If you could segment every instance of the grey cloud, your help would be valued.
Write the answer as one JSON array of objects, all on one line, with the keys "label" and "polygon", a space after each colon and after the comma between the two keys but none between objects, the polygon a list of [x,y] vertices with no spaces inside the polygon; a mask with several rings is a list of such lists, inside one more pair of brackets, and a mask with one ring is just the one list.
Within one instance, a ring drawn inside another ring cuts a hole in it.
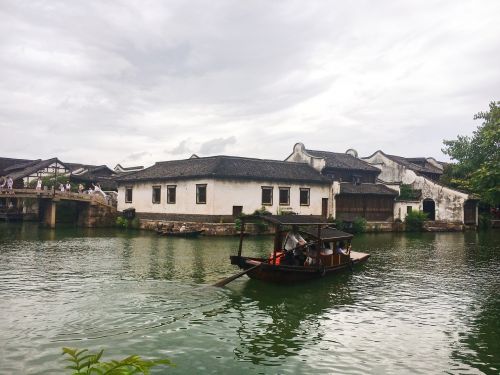
[{"label": "grey cloud", "polygon": [[200,149],[200,153],[204,155],[208,155],[220,153],[224,152],[227,146],[236,143],[236,138],[233,136],[225,138],[218,138],[212,139],[201,144]]},{"label": "grey cloud", "polygon": [[167,153],[175,155],[184,154],[192,152],[190,148],[190,147],[187,146],[189,140],[187,139],[182,141],[181,141],[178,146],[171,150],[165,150],[165,153]]},{"label": "grey cloud", "polygon": [[[2,156],[38,158],[54,156],[58,144],[64,144],[74,161],[114,164],[125,157],[124,144],[130,150],[150,150],[149,154],[137,156],[152,162],[166,154],[177,155],[199,151],[204,154],[224,152],[239,139],[238,152],[248,156],[285,158],[290,151],[292,138],[335,151],[354,147],[367,154],[378,148],[388,149],[396,143],[393,135],[411,123],[411,129],[427,130],[429,123],[435,122],[441,130],[428,136],[440,138],[436,141],[403,142],[398,137],[399,152],[408,155],[426,154],[440,158],[440,147],[435,146],[443,138],[454,138],[457,133],[469,133],[476,125],[471,119],[473,113],[485,108],[500,87],[500,72],[496,66],[500,51],[491,47],[500,43],[500,24],[495,16],[500,10],[499,0],[484,0],[480,7],[472,3],[443,0],[430,7],[426,3],[389,1],[344,3],[319,1],[253,2],[178,0],[147,3],[123,0],[72,2],[54,0],[49,3],[18,0],[0,3],[0,130],[12,139],[2,145]],[[169,151],[164,149],[166,143],[185,139]],[[270,147],[262,148],[263,133]],[[252,134],[250,143],[244,137]]]}]

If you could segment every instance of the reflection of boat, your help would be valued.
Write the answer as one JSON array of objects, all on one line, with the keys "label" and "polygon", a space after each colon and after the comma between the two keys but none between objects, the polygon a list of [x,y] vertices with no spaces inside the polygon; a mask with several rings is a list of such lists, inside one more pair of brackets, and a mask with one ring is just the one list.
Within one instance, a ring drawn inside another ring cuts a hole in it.
[{"label": "reflection of boat", "polygon": [[199,236],[200,234],[204,232],[204,230],[181,231],[158,230],[156,230],[157,234],[162,236],[177,237],[184,237],[191,238]]},{"label": "reflection of boat", "polygon": [[[242,233],[244,233],[245,223],[251,220],[263,220],[276,226],[273,254],[269,259],[262,258],[246,257],[241,256],[243,239],[241,235],[238,256],[231,256],[231,263],[237,265],[242,269],[247,270],[248,277],[268,282],[283,283],[301,282],[318,278],[352,268],[352,266],[363,262],[369,258],[369,254],[350,251],[350,245],[347,254],[338,254],[329,249],[336,249],[341,241],[349,244],[354,235],[328,227],[323,219],[317,219],[312,216],[294,215],[284,215],[280,216],[251,216],[242,218]],[[287,226],[299,226],[307,230],[299,230],[300,234],[308,241],[308,245],[304,247],[310,260],[309,264],[286,263],[280,259],[285,259],[290,253],[282,249],[282,237],[287,230],[282,230]],[[316,233],[312,229],[317,229]]]}]

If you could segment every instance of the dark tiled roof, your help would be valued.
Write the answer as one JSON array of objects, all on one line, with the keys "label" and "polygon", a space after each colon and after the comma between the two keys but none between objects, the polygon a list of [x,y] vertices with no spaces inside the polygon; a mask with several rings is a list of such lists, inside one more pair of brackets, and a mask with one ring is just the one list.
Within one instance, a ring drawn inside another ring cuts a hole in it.
[{"label": "dark tiled roof", "polygon": [[198,178],[248,179],[286,181],[299,181],[306,182],[327,183],[330,181],[307,164],[303,163],[293,163],[273,160],[257,159],[228,156],[214,156],[212,157],[196,158],[181,160],[158,162],[154,165],[146,169],[117,178],[117,181],[124,181],[169,180],[177,179]]},{"label": "dark tiled roof", "polygon": [[16,167],[16,166],[34,162],[34,160],[25,159],[7,158],[0,157],[0,176],[7,175],[6,171]]},{"label": "dark tiled roof", "polygon": [[307,153],[312,156],[324,158],[326,162],[325,168],[333,168],[340,169],[355,170],[370,171],[380,173],[380,170],[366,162],[346,153],[338,153],[322,151],[312,150],[306,150]]},{"label": "dark tiled roof", "polygon": [[[381,153],[390,159],[418,173],[431,174],[442,174],[441,170],[427,163],[426,166],[422,166],[413,162],[418,162],[426,158],[407,158],[399,156],[387,154],[379,150],[380,151],[376,151]],[[375,153],[370,156],[371,158]]]},{"label": "dark tiled roof", "polygon": [[26,177],[31,175],[42,169],[43,169],[51,165],[52,163],[57,162],[63,165],[65,165],[56,158],[50,158],[52,159],[42,160],[38,160],[34,162],[36,163],[29,163],[29,165],[23,169],[17,170],[17,168],[15,172],[9,174],[12,178],[14,180]]},{"label": "dark tiled roof", "polygon": [[368,183],[356,184],[345,182],[347,183],[340,183],[340,194],[352,194],[375,195],[383,195],[398,196],[398,192],[385,186],[386,185]]}]

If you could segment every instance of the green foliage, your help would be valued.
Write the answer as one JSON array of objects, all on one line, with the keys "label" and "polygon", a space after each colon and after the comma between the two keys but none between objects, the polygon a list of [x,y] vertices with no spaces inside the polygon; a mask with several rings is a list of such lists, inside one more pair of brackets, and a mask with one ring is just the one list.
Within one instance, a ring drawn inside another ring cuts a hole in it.
[{"label": "green foliage", "polygon": [[462,189],[470,193],[477,194],[483,201],[495,206],[500,204],[500,102],[491,102],[489,106],[489,112],[478,112],[474,117],[475,120],[482,119],[483,123],[473,133],[472,137],[459,135],[456,140],[444,140],[445,147],[441,150],[446,154],[450,156],[457,163],[448,167],[444,172],[441,182],[450,186]]},{"label": "green foliage", "polygon": [[335,219],[334,221],[336,229],[341,230],[341,231],[346,229],[347,227],[347,225],[343,220],[339,219]]},{"label": "green foliage", "polygon": [[116,219],[116,226],[120,228],[128,228],[129,224],[129,221],[126,219],[120,216],[119,215]]},{"label": "green foliage", "polygon": [[484,214],[480,214],[478,220],[478,225],[479,229],[484,229],[482,230],[490,229],[491,227],[491,221],[492,219],[490,214],[488,213],[482,213]]},{"label": "green foliage", "polygon": [[263,205],[260,209],[255,210],[253,214],[251,215],[260,216],[271,215],[273,214],[264,207]]},{"label": "green foliage", "polygon": [[118,228],[131,229],[140,229],[140,221],[137,217],[131,220],[128,219],[120,216],[119,215],[116,219],[115,223]]},{"label": "green foliage", "polygon": [[260,220],[256,222],[255,225],[258,233],[263,233],[267,231],[268,229],[268,224],[263,221]]},{"label": "green foliage", "polygon": [[235,219],[234,224],[235,222],[235,229],[238,231],[240,231],[242,227],[242,220],[240,218],[236,218],[238,219]]},{"label": "green foliage", "polygon": [[406,229],[406,231],[414,232],[417,231],[422,231],[424,222],[427,220],[427,214],[422,211],[412,211],[407,214],[407,215],[405,219]]},{"label": "green foliage", "polygon": [[403,184],[400,187],[400,193],[398,197],[397,196],[397,200],[417,200],[419,197],[419,191],[414,190],[411,185]]},{"label": "green foliage", "polygon": [[140,222],[139,218],[136,217],[130,221],[129,226],[131,228],[135,229],[139,229],[140,227]]},{"label": "green foliage", "polygon": [[[50,189],[55,186],[56,191],[58,189],[60,184],[66,185],[67,181],[68,183],[69,177],[67,176],[61,176],[59,175],[56,180],[53,176],[45,176],[41,178],[42,182],[42,189],[46,186]],[[37,184],[37,179],[33,179],[28,183],[28,188],[35,188]],[[76,191],[78,186],[73,183],[70,183],[72,191]]]},{"label": "green foliage", "polygon": [[366,219],[365,219],[361,217],[356,217],[353,222],[352,225],[352,233],[362,233],[366,231],[367,222]]},{"label": "green foliage", "polygon": [[66,356],[65,360],[72,364],[65,369],[73,370],[72,375],[89,375],[93,374],[104,375],[123,375],[142,374],[146,375],[150,374],[150,369],[157,366],[162,365],[173,366],[170,360],[166,359],[156,360],[145,360],[137,355],[130,356],[118,361],[114,360],[107,362],[100,361],[104,351],[103,349],[97,353],[92,353],[85,349],[81,350],[63,347],[62,354]]}]

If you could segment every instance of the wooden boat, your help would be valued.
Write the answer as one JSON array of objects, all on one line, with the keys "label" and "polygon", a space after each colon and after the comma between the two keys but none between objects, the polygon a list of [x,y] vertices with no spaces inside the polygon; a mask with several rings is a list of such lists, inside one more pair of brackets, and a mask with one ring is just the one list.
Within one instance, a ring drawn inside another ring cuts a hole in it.
[{"label": "wooden boat", "polygon": [[[251,278],[274,283],[297,283],[319,278],[346,270],[350,270],[354,266],[364,262],[371,256],[366,253],[350,251],[346,254],[339,254],[329,249],[336,249],[339,242],[344,241],[350,245],[353,235],[328,226],[324,219],[301,215],[291,215],[275,216],[246,217],[242,219],[242,232],[244,229],[245,223],[256,219],[265,221],[276,226],[273,253],[269,259],[242,256],[243,235],[241,236],[238,254],[230,257],[231,263],[244,270],[248,270],[247,275]],[[283,235],[287,232],[286,227],[295,226],[306,229],[298,231],[308,241],[307,252],[313,263],[309,265],[285,264],[279,260],[287,253],[282,248]]]},{"label": "wooden boat", "polygon": [[197,237],[205,231],[203,230],[199,230],[183,231],[179,231],[159,230],[157,228],[157,234],[163,236],[173,237],[177,237],[192,238]]}]

